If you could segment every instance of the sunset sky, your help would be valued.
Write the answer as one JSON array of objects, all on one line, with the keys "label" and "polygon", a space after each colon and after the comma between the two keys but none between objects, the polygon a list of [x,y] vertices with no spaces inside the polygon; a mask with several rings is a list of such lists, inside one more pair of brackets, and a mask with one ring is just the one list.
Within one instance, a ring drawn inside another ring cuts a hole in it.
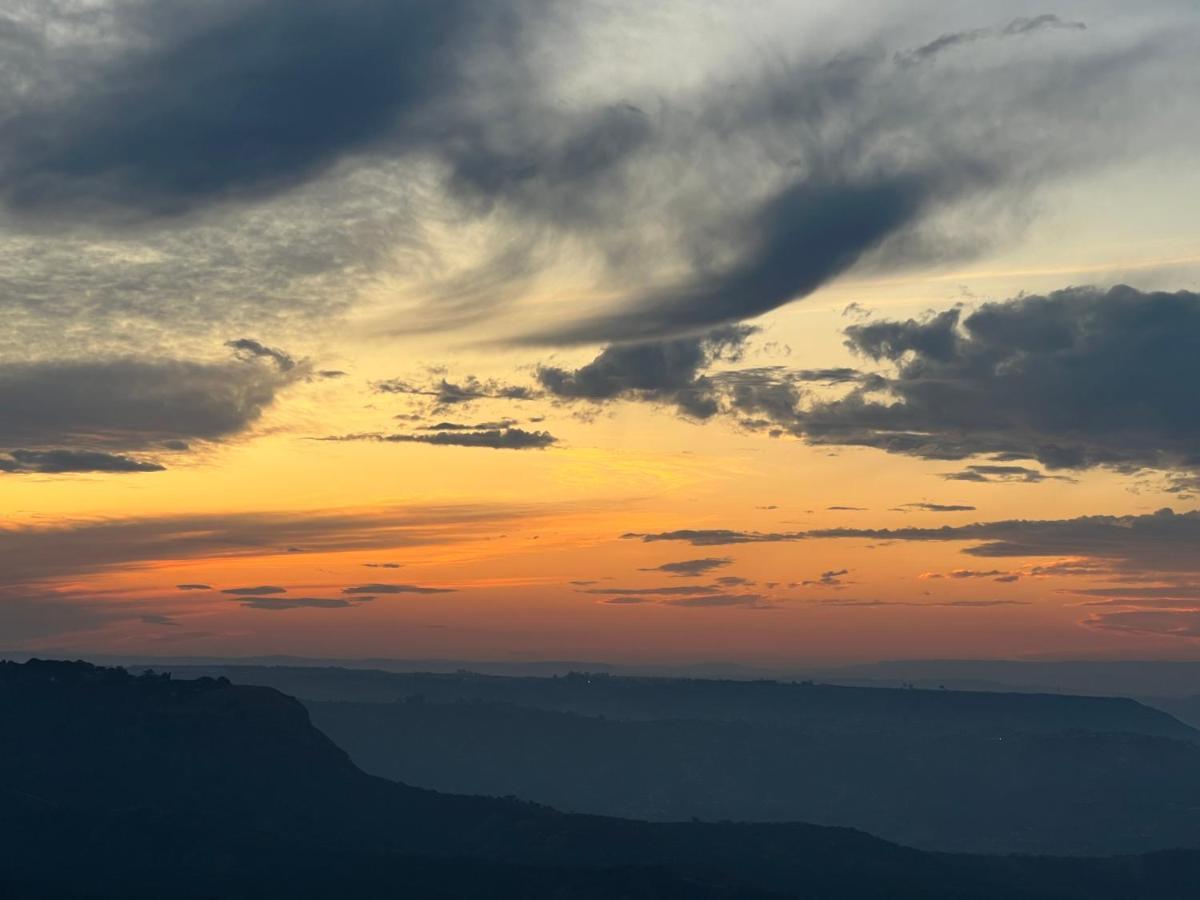
[{"label": "sunset sky", "polygon": [[461,0],[0,0],[0,650],[206,656],[272,654],[803,665],[905,657],[1200,657],[1200,10],[1194,1],[1022,3]]}]

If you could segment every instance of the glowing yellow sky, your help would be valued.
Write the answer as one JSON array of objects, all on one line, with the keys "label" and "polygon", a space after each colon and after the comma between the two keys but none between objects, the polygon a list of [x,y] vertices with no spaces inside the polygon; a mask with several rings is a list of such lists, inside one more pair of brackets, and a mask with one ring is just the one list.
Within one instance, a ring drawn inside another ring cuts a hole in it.
[{"label": "glowing yellow sky", "polygon": [[[969,521],[1147,512],[1179,501],[1129,477],[1100,472],[1080,474],[1076,481],[1018,485],[948,483],[937,477],[955,464],[919,460],[868,449],[810,447],[798,440],[742,432],[728,421],[691,424],[662,409],[622,403],[581,422],[574,408],[536,402],[480,401],[462,419],[540,417],[562,444],[545,451],[508,452],[485,449],[313,441],[321,434],[390,429],[389,416],[408,408],[408,401],[372,394],[363,382],[408,370],[371,347],[377,368],[331,384],[301,385],[247,437],[151,476],[32,476],[0,482],[11,527],[40,529],[95,520],[274,512],[299,519],[324,510],[356,510],[385,520],[405,509],[447,508],[450,520],[416,543],[325,552],[279,545],[140,562],[135,558],[71,577],[47,577],[40,585],[119,612],[112,621],[79,631],[29,640],[29,648],[80,647],[114,652],[200,655],[282,653],[334,656],[583,658],[623,661],[738,660],[782,665],[906,656],[1181,655],[1179,639],[1111,633],[1085,626],[1075,578],[1027,578],[1017,582],[923,580],[920,575],[981,566],[959,552],[965,544],[892,544],[856,539],[706,548],[621,540],[623,533],[705,527],[769,531],[840,527],[963,524]],[[855,297],[899,315],[919,311],[913,299],[945,276],[923,282],[865,287],[842,285],[767,320],[764,334],[815,366],[851,362],[837,340],[843,302]],[[750,578],[772,608],[682,608],[659,603],[609,604],[588,590],[679,585],[670,575],[640,571],[670,561],[712,555],[734,557],[735,563],[713,574]],[[452,594],[382,596],[351,608],[267,610],[244,607],[223,589],[260,585],[284,586],[289,596],[336,598],[346,586],[388,581],[454,589]],[[945,514],[893,511],[915,500],[970,505],[975,511]],[[841,588],[787,587],[835,569],[849,569]],[[463,369],[487,374],[488,354],[459,353]],[[482,522],[458,521],[454,509],[481,505],[491,510]],[[1015,571],[1044,560],[1002,560],[1000,567]],[[953,607],[937,603],[994,600],[1005,605]],[[847,601],[880,600],[910,605],[841,605]],[[210,584],[214,591],[178,591],[185,583]],[[367,568],[383,561],[403,568]]]}]

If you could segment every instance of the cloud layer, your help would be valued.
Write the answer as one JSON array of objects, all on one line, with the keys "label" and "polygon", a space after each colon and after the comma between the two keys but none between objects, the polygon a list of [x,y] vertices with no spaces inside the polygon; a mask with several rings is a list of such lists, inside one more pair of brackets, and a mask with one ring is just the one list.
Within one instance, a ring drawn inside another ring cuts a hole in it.
[{"label": "cloud layer", "polygon": [[[4,20],[5,57],[17,61],[0,69],[0,200],[8,228],[40,240],[10,242],[6,300],[21,307],[30,329],[46,318],[32,295],[77,305],[71,287],[103,271],[90,309],[123,321],[270,318],[282,308],[324,314],[345,310],[327,277],[351,288],[402,257],[430,276],[419,327],[408,309],[385,318],[389,330],[461,324],[502,311],[545,269],[584,262],[612,303],[579,319],[566,303],[528,329],[547,342],[633,341],[699,332],[759,315],[809,293],[856,265],[882,267],[971,254],[1004,232],[1033,190],[1049,180],[1194,137],[1172,103],[1142,104],[1146,92],[1183,97],[1196,85],[1186,23],[1170,21],[1100,32],[1046,15],[945,33],[941,15],[926,22],[882,13],[835,44],[797,54],[787,32],[754,63],[720,52],[718,24],[711,57],[688,59],[688,76],[672,84],[648,60],[613,78],[609,41],[642,36],[670,52],[675,34],[631,4],[565,7],[540,0],[399,0],[254,0],[205,4],[139,0],[80,8],[67,4],[24,5]],[[488,253],[455,271],[425,225],[496,227]],[[102,227],[126,242],[125,252],[106,252],[88,237]],[[913,49],[895,45],[897,34],[928,28],[931,37]],[[194,298],[171,287],[182,279],[203,289]],[[1112,121],[1122,122],[1122,141],[1111,138]],[[159,291],[182,301],[163,306]]]},{"label": "cloud layer", "polygon": [[1007,520],[928,528],[830,528],[783,532],[742,531],[731,529],[685,529],[655,533],[627,533],[622,537],[648,542],[675,541],[701,546],[789,542],[820,539],[860,539],[919,542],[961,542],[973,544],[962,551],[972,556],[990,558],[1027,557],[1080,557],[1107,562],[1115,571],[1174,573],[1200,572],[1200,557],[1194,551],[1200,540],[1200,510],[1178,513],[1165,508],[1153,514],[1116,516],[1099,515],[1057,520]]},{"label": "cloud layer", "polygon": [[[1033,459],[1052,469],[1076,469],[1097,466],[1174,468],[1200,466],[1200,407],[1192,387],[1200,377],[1200,295],[1189,292],[1144,293],[1125,286],[1105,291],[1083,288],[981,306],[967,316],[953,309],[924,321],[885,321],[853,326],[846,331],[850,348],[872,361],[894,364],[895,371],[878,390],[857,389],[843,399],[817,404],[801,413],[794,427],[814,443],[866,445],[938,460],[986,454],[996,459]],[[1030,470],[997,465],[978,467],[949,477],[973,480],[1019,476],[1029,481]]]},{"label": "cloud layer", "polygon": [[191,442],[225,440],[249,429],[299,373],[294,366],[263,365],[251,362],[212,363],[165,359],[118,358],[80,361],[70,360],[0,363],[0,472],[141,472],[162,470],[156,462],[129,458],[125,451],[177,452],[186,450]]},{"label": "cloud layer", "polygon": [[[439,545],[486,538],[536,512],[515,505],[470,505],[280,512],[244,512],[167,515],[66,521],[50,525],[8,525],[0,528],[0,584],[41,583],[120,568],[136,568],[164,561],[213,560],[287,555],[290,547],[302,545],[311,553]],[[208,590],[208,585],[181,585],[180,590]]]},{"label": "cloud layer", "polygon": [[[1102,466],[1128,471],[1144,468],[1191,471],[1200,467],[1200,408],[1192,386],[1200,380],[1200,295],[1190,292],[1147,292],[1121,285],[1107,290],[1080,288],[986,304],[968,313],[957,307],[923,319],[872,321],[845,329],[847,347],[881,370],[809,370],[778,367],[733,369],[754,330],[728,327],[696,337],[607,347],[591,363],[571,371],[546,366],[539,370],[540,383],[553,397],[599,403],[620,399],[671,405],[690,418],[730,415],[746,428],[798,436],[817,445],[863,446],[930,459],[957,460],[982,456],[991,460],[943,473],[946,480],[985,483],[1069,480],[1069,475],[1045,473],[1017,461],[1033,460],[1052,470],[1076,470]],[[848,389],[833,399],[806,387],[813,382]]]},{"label": "cloud layer", "polygon": [[513,450],[544,449],[557,443],[557,439],[547,431],[528,431],[514,426],[495,429],[473,430],[450,429],[435,431],[431,433],[401,434],[363,433],[322,437],[318,440],[341,442],[417,443],[438,446],[450,446]]},{"label": "cloud layer", "polygon": [[561,399],[600,402],[617,399],[628,399],[672,405],[685,415],[701,419],[710,417],[719,411],[715,382],[702,372],[722,360],[739,359],[743,345],[754,329],[742,326],[717,329],[702,336],[663,341],[609,346],[591,362],[573,371],[545,364],[537,370],[538,383],[550,395]]},{"label": "cloud layer", "polygon": [[0,453],[0,472],[50,474],[97,472],[110,473],[130,473],[163,471],[166,467],[156,462],[135,459],[127,456],[94,451],[62,450],[28,450],[16,449]]}]

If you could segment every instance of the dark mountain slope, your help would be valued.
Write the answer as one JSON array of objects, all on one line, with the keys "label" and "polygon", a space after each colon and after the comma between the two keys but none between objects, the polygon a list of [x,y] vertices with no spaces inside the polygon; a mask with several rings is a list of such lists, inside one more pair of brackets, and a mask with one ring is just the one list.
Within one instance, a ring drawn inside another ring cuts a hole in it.
[{"label": "dark mountain slope", "polygon": [[0,896],[16,898],[86,898],[90,900],[135,900],[241,898],[260,900],[344,897],[359,899],[408,897],[433,898],[526,897],[653,900],[768,900],[784,896],[737,885],[691,878],[659,868],[571,869],[500,864],[460,858],[452,859],[348,848],[333,849],[320,843],[284,840],[273,834],[232,827],[229,822],[200,815],[138,811],[100,812],[9,805],[0,795],[0,835],[4,835],[4,854],[0,861]]}]

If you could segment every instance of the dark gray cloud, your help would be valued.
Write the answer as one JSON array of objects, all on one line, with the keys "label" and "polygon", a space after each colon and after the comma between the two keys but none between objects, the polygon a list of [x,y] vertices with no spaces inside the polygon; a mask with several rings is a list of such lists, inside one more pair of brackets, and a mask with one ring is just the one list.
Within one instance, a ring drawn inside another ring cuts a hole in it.
[{"label": "dark gray cloud", "polygon": [[223,590],[222,593],[240,596],[266,596],[287,593],[287,589],[279,586],[263,585],[264,586],[243,587]]},{"label": "dark gray cloud", "polygon": [[[1156,52],[1147,45],[1119,49],[1076,33],[1024,50],[1019,68],[999,54],[977,58],[948,78],[935,78],[891,55],[861,48],[818,63],[798,64],[773,78],[751,79],[692,101],[699,111],[689,114],[655,116],[652,148],[679,145],[679,158],[691,161],[695,171],[675,181],[681,194],[668,209],[687,211],[693,220],[679,222],[680,245],[663,256],[680,260],[687,274],[666,287],[634,293],[622,308],[538,332],[533,340],[585,342],[645,340],[751,318],[806,296],[855,266],[880,269],[974,254],[996,237],[1034,188],[1060,173],[1090,166],[1116,148],[1069,146],[1066,135],[1092,131],[1080,113],[1087,103],[1118,103],[1136,117],[1137,102],[1117,80],[1119,71],[1144,70]],[[1167,38],[1155,61],[1180,65],[1182,48]],[[1012,23],[1012,34],[1054,27],[1050,19]],[[1072,70],[1061,80],[1030,75],[1044,66]],[[1022,120],[1030,128],[997,129],[984,122]],[[747,172],[732,171],[732,159],[745,159]],[[743,156],[732,144],[756,148]],[[717,172],[713,159],[727,162]]]},{"label": "dark gray cloud", "polygon": [[[892,373],[856,373],[841,397],[822,397],[803,388],[797,372],[779,367],[707,373],[705,363],[688,372],[691,383],[704,386],[707,410],[732,415],[745,427],[800,436],[812,444],[865,446],[931,459],[955,460],[984,455],[990,460],[942,474],[946,480],[979,483],[1035,482],[1072,479],[1062,471],[1104,466],[1126,471],[1153,467],[1174,472],[1179,494],[1191,486],[1187,472],[1200,467],[1200,417],[1189,385],[1200,378],[1200,294],[1147,292],[1120,285],[1111,289],[1080,288],[986,304],[968,314],[958,307],[921,320],[868,322],[846,328],[847,346],[871,362],[892,367]],[[1051,473],[1018,463],[1035,460]]]},{"label": "dark gray cloud", "polygon": [[389,443],[419,443],[437,446],[453,446],[511,450],[544,449],[557,443],[558,439],[546,431],[528,431],[518,428],[506,428],[498,430],[474,431],[444,431],[420,434],[395,434],[363,433],[322,437],[317,440],[342,442],[353,441],[371,441]]},{"label": "dark gray cloud", "polygon": [[1091,466],[1184,468],[1200,464],[1200,417],[1190,385],[1200,378],[1200,296],[1190,292],[1148,293],[1122,286],[1105,291],[1085,287],[984,305],[965,317],[956,308],[924,321],[885,321],[853,326],[846,331],[850,348],[873,361],[894,364],[895,375],[887,379],[884,398],[858,388],[842,399],[818,403],[799,414],[794,428],[813,443],[862,445],[939,460],[988,453],[998,462],[946,475],[956,480],[1041,480],[1047,476],[1025,467],[1002,465],[1007,460],[1034,459],[1051,469],[1078,469]]},{"label": "dark gray cloud", "polygon": [[653,567],[639,569],[639,571],[651,571],[664,572],[677,577],[698,577],[719,568],[730,565],[735,561],[730,557],[707,557],[666,563]]},{"label": "dark gray cloud", "polygon": [[429,595],[455,592],[456,589],[421,586],[409,584],[387,583],[373,583],[344,588],[342,594],[349,595],[404,594],[416,594]]},{"label": "dark gray cloud", "polygon": [[403,564],[395,563],[388,563],[363,563],[365,567],[373,568],[396,569],[401,568]]},{"label": "dark gray cloud", "polygon": [[715,579],[716,583],[723,587],[748,586],[757,583],[753,580],[740,576],[728,575],[726,576],[721,576]]},{"label": "dark gray cloud", "polygon": [[507,429],[517,424],[516,420],[508,419],[502,419],[492,422],[487,422],[472,424],[442,421],[428,426],[422,426],[424,430],[435,431],[493,431]]},{"label": "dark gray cloud", "polygon": [[910,65],[926,61],[957,47],[983,40],[1028,35],[1043,30],[1086,30],[1086,24],[1078,21],[1067,21],[1054,14],[1042,14],[1037,16],[1015,18],[1003,27],[974,29],[947,33],[915,49],[895,54],[897,62],[903,65]]},{"label": "dark gray cloud", "polygon": [[433,3],[360,0],[334,4],[312,0],[252,0],[243,3],[219,2],[200,9],[176,2],[126,4],[121,11],[125,26],[142,40],[118,54],[60,62],[65,86],[22,103],[14,113],[0,173],[0,188],[10,209],[31,216],[103,215],[119,219],[178,215],[229,197],[262,197],[310,179],[348,153],[387,141],[396,149],[417,149],[443,134],[435,105],[456,87],[474,34],[488,32],[497,39],[516,38],[518,3],[496,5],[468,0]]},{"label": "dark gray cloud", "polygon": [[[54,465],[56,459],[64,465],[84,450],[100,452],[178,448],[194,441],[219,441],[246,431],[275,400],[278,393],[293,382],[294,372],[282,372],[276,367],[243,362],[209,363],[179,360],[122,358],[81,361],[69,360],[0,363],[0,448],[15,448],[27,454],[33,450],[70,451],[64,456],[29,457],[30,464]],[[104,460],[98,456],[91,461],[99,466]]]},{"label": "dark gray cloud", "polygon": [[[653,337],[685,329],[696,329],[756,316],[811,293],[822,284],[853,266],[865,253],[914,222],[936,202],[940,193],[953,193],[953,180],[931,173],[903,173],[857,181],[836,176],[828,180],[815,175],[786,188],[768,200],[745,222],[743,234],[750,235],[750,246],[743,257],[723,271],[709,273],[692,283],[641,298],[634,308],[566,328],[552,335],[560,340],[585,342]],[[973,182],[966,167],[955,175]]]},{"label": "dark gray cloud", "polygon": [[[981,455],[990,459],[941,474],[945,480],[978,483],[1034,483],[1072,478],[1063,471],[1105,466],[1125,471],[1151,467],[1175,472],[1179,494],[1190,489],[1186,473],[1200,468],[1200,410],[1190,386],[1200,379],[1200,294],[1144,292],[1122,285],[1111,289],[1079,288],[985,304],[968,314],[958,307],[921,320],[868,322],[846,328],[847,346],[871,362],[892,367],[891,374],[847,369],[839,384],[850,388],[833,399],[812,393],[802,385],[812,372],[779,367],[713,371],[718,362],[739,358],[751,330],[722,329],[704,336],[606,347],[591,363],[572,371],[543,366],[538,379],[552,396],[601,402],[618,398],[673,405],[688,417],[734,416],[744,427],[794,434],[816,445],[866,446],[930,459],[957,460]],[[970,511],[961,505],[908,505],[933,512]],[[1033,459],[1050,472],[1019,463]]]},{"label": "dark gray cloud", "polygon": [[829,570],[825,571],[820,574],[819,578],[801,581],[801,586],[810,587],[832,587],[839,588],[847,583],[844,577],[849,574],[850,570],[843,568],[844,569]]},{"label": "dark gray cloud", "polygon": [[176,585],[176,589],[182,591],[210,591],[213,589],[211,585],[200,583],[184,583]]},{"label": "dark gray cloud", "polygon": [[696,546],[716,546],[749,543],[772,543],[802,540],[808,537],[807,532],[770,532],[742,531],[730,529],[678,529],[670,531],[654,533],[627,532],[620,536],[624,539],[636,539],[644,542],[677,541],[686,542]]},{"label": "dark gray cloud", "polygon": [[1066,559],[1028,567],[1025,573],[1034,576],[1084,576],[1100,574],[1104,574],[1104,565],[1100,561],[1084,559]]},{"label": "dark gray cloud", "polygon": [[179,623],[169,616],[161,614],[144,614],[140,616],[140,621],[147,624],[166,626],[178,626]]},{"label": "dark gray cloud", "polygon": [[648,588],[594,588],[581,591],[582,593],[599,595],[652,597],[657,596],[697,596],[719,592],[719,588],[714,585],[679,585]]},{"label": "dark gray cloud", "polygon": [[407,395],[430,398],[430,412],[438,414],[469,405],[481,400],[514,400],[518,401],[535,399],[539,396],[538,392],[527,386],[517,385],[494,379],[482,380],[473,375],[468,375],[455,383],[442,377],[427,381],[395,378],[374,382],[371,388],[378,393]]},{"label": "dark gray cloud", "polygon": [[902,511],[910,511],[912,510],[930,512],[956,512],[975,511],[976,507],[971,505],[959,504],[945,504],[921,501],[902,504],[894,509]]},{"label": "dark gray cloud", "polygon": [[[408,254],[421,253],[420,226],[431,207],[414,199],[436,180],[467,186],[479,180],[481,133],[506,96],[534,98],[519,47],[538,22],[539,0],[455,0],[431,5],[413,0],[353,0],[344,4],[313,0],[223,0],[199,5],[179,0],[111,0],[82,13],[70,3],[23,4],[1,12],[0,119],[7,123],[0,138],[0,305],[20,347],[52,347],[66,341],[91,350],[99,340],[124,353],[161,342],[165,333],[223,332],[228,327],[306,325],[345,312],[361,283]],[[489,57],[501,62],[486,92],[467,74]],[[445,186],[434,214],[462,220]],[[63,326],[79,317],[90,322],[86,340]],[[545,133],[532,146],[550,146]]]},{"label": "dark gray cloud", "polygon": [[543,364],[537,371],[538,382],[548,395],[559,399],[601,402],[617,399],[629,399],[675,406],[682,414],[701,419],[715,415],[720,409],[715,381],[701,372],[721,360],[737,360],[754,329],[744,326],[730,326],[713,330],[701,336],[609,346],[588,364],[573,370]]},{"label": "dark gray cloud", "polygon": [[772,436],[779,436],[785,432],[777,423],[789,417],[789,412],[799,406],[806,392],[790,372],[780,367],[761,367],[759,368],[715,373],[707,377],[717,386],[723,409],[737,416],[740,424],[750,430],[768,430]]},{"label": "dark gray cloud", "polygon": [[1059,16],[1052,14],[1043,14],[1031,17],[1020,17],[1011,21],[1003,28],[1002,33],[1007,36],[1027,34],[1042,29],[1086,30],[1086,24],[1080,21],[1063,20]]},{"label": "dark gray cloud", "polygon": [[266,610],[284,610],[300,608],[345,608],[373,600],[373,596],[355,597],[351,600],[339,598],[293,597],[254,597],[238,601],[241,605],[248,608]]},{"label": "dark gray cloud", "polygon": [[991,578],[997,581],[1014,581],[1019,579],[1020,575],[996,569],[988,570],[955,569],[947,573],[925,573],[919,576],[923,579],[953,579],[957,580],[970,579]]},{"label": "dark gray cloud", "polygon": [[771,609],[775,606],[762,595],[752,593],[738,594],[714,593],[706,595],[670,598],[660,601],[663,605],[686,608],[738,608]]},{"label": "dark gray cloud", "polygon": [[544,449],[556,443],[558,439],[546,431],[528,431],[518,428],[506,428],[499,430],[491,430],[467,432],[444,432],[432,434],[398,435],[388,435],[382,439],[389,442],[408,442],[423,443],[438,446],[453,446],[516,450],[531,449]]},{"label": "dark gray cloud", "polygon": [[[225,342],[226,346],[232,349],[243,359],[267,359],[274,363],[282,371],[289,371],[295,368],[296,362],[288,353],[277,348],[269,347],[256,340],[248,338],[240,338]],[[323,372],[321,377],[336,377],[345,373],[333,373]]]},{"label": "dark gray cloud", "polygon": [[0,452],[0,472],[50,474],[100,472],[107,473],[131,473],[165,471],[165,466],[155,462],[97,451],[59,450],[32,450],[15,449]]},{"label": "dark gray cloud", "polygon": [[1071,481],[1070,477],[1059,475],[1050,475],[1026,466],[1003,464],[978,464],[966,466],[963,470],[944,473],[939,476],[946,480],[979,483],[1040,483],[1048,480]]}]

